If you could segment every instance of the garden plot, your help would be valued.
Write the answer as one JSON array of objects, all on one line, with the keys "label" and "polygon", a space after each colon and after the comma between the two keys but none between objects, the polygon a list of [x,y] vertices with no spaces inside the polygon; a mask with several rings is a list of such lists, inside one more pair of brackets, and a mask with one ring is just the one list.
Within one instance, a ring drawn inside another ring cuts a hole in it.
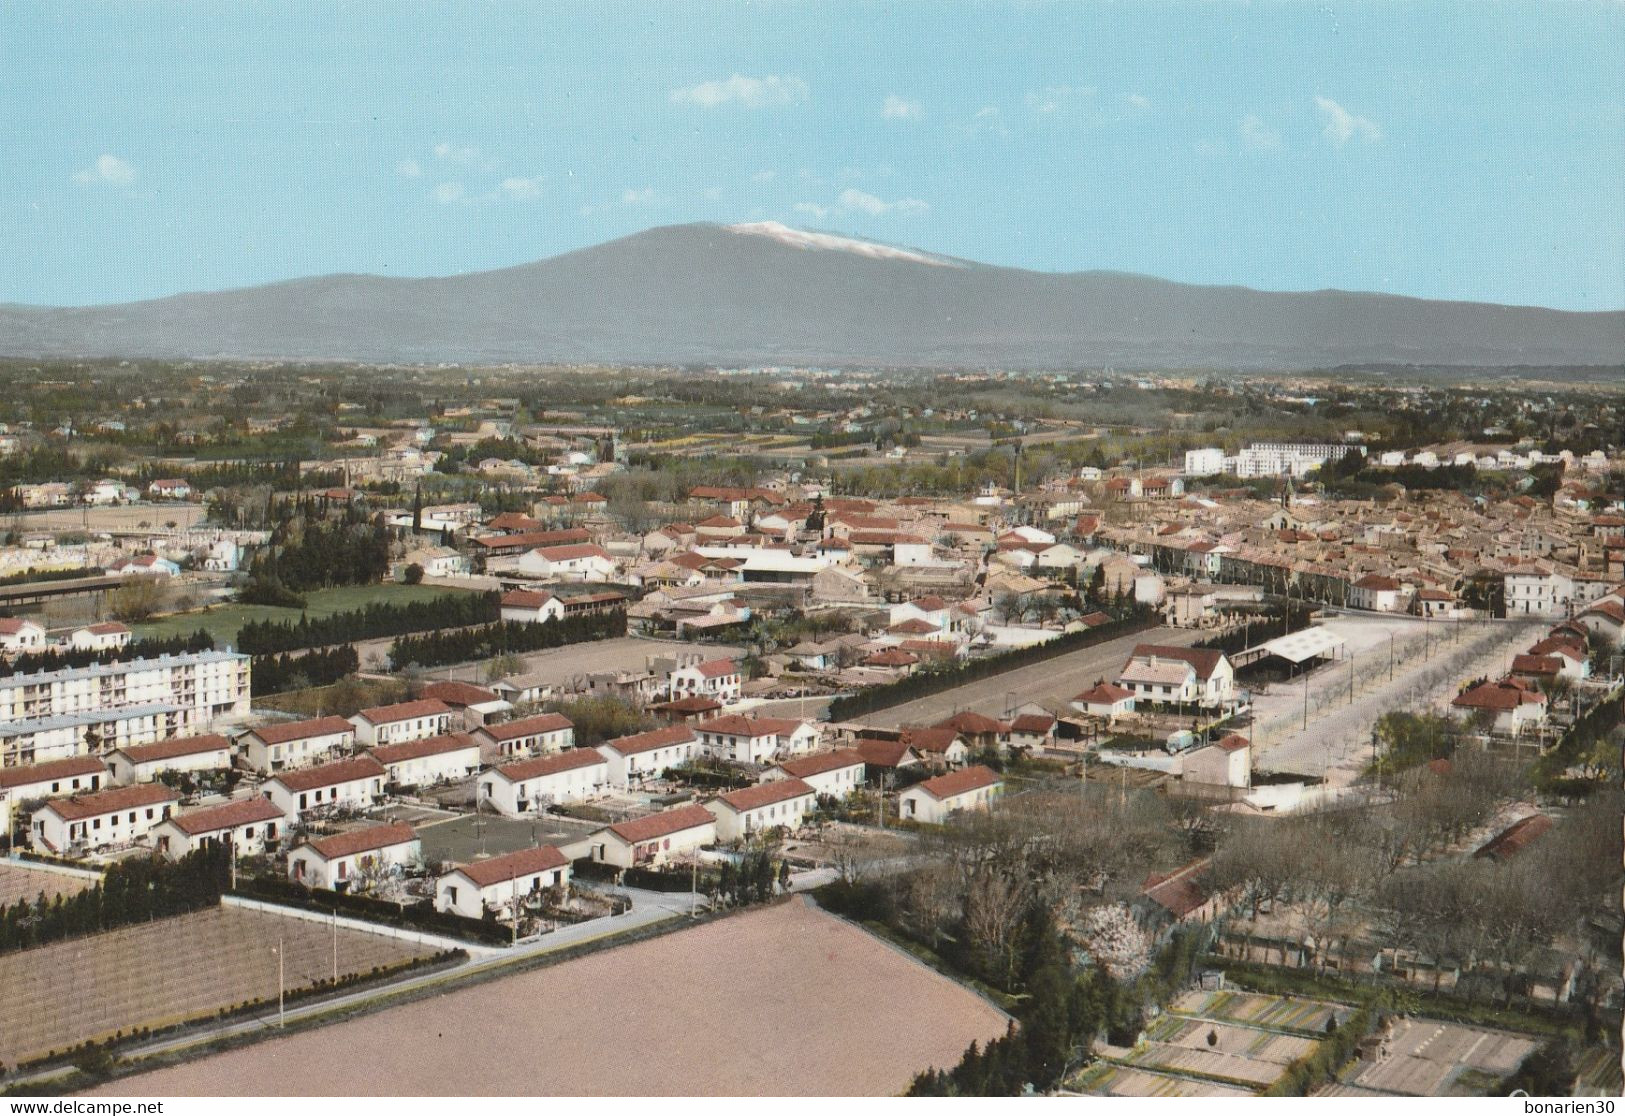
[{"label": "garden plot", "polygon": [[1069,1088],[1074,1091],[1101,1096],[1126,1097],[1197,1097],[1252,1096],[1252,1090],[1224,1084],[1163,1075],[1108,1062],[1098,1062],[1073,1080]]},{"label": "garden plot", "polygon": [[278,947],[283,950],[285,988],[291,993],[333,976],[335,941],[339,975],[368,973],[433,953],[413,943],[311,921],[237,908],[219,907],[0,956],[0,987],[7,992],[0,1007],[0,1063],[14,1065],[83,1043],[197,1019],[249,1001],[263,1000],[274,1015],[279,986]]},{"label": "garden plot", "polygon": [[1123,1060],[1129,1064],[1150,1069],[1158,1069],[1219,1079],[1223,1082],[1262,1089],[1273,1083],[1283,1071],[1283,1065],[1237,1054],[1231,1054],[1204,1047],[1187,1047],[1149,1040],[1137,1046]]},{"label": "garden plot", "polygon": [[32,903],[43,893],[49,899],[76,894],[91,886],[95,881],[90,878],[25,867],[12,863],[0,863],[0,907],[13,907],[19,899]]},{"label": "garden plot", "polygon": [[1352,1009],[1345,1005],[1309,1000],[1291,999],[1232,990],[1213,992],[1192,991],[1182,995],[1171,1009],[1180,1014],[1316,1035],[1324,1033],[1328,1021],[1335,1018],[1340,1025],[1352,1014]]},{"label": "garden plot", "polygon": [[1241,1057],[1282,1066],[1313,1051],[1316,1041],[1303,1037],[1202,1019],[1188,1018],[1169,1014],[1159,1018],[1146,1033],[1149,1040],[1168,1045]]},{"label": "garden plot", "polygon": [[1398,1020],[1386,1044],[1386,1055],[1364,1065],[1347,1080],[1351,1085],[1388,1092],[1417,1096],[1444,1096],[1459,1077],[1470,1072],[1498,1079],[1510,1075],[1538,1045],[1532,1038],[1479,1028],[1424,1019]]}]

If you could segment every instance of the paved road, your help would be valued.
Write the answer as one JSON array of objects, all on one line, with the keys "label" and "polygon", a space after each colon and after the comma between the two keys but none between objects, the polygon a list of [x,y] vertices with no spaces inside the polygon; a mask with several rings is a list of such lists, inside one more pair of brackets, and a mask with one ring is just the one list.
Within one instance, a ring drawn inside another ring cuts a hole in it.
[{"label": "paved road", "polygon": [[859,718],[863,723],[890,729],[905,724],[933,724],[967,708],[991,716],[1003,716],[1013,692],[1015,704],[1035,701],[1058,708],[1102,678],[1112,680],[1122,668],[1134,646],[1142,642],[1186,647],[1207,633],[1191,629],[1154,628],[983,679]]}]

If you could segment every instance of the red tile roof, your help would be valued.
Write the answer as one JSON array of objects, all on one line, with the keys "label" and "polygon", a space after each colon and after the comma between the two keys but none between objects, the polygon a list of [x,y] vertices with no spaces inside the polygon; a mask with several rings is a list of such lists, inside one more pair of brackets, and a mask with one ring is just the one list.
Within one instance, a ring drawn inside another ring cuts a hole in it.
[{"label": "red tile roof", "polygon": [[1477,858],[1490,858],[1498,861],[1507,859],[1521,851],[1536,839],[1550,830],[1554,824],[1548,815],[1536,813],[1513,824],[1479,848],[1473,855]]},{"label": "red tile roof", "polygon": [[630,844],[636,844],[660,838],[701,826],[714,824],[715,816],[702,805],[692,804],[606,827],[609,831]]},{"label": "red tile roof", "polygon": [[169,821],[190,837],[268,821],[285,820],[285,814],[265,797],[257,796],[196,810],[173,814]]},{"label": "red tile roof", "polygon": [[926,780],[917,785],[919,789],[936,799],[943,801],[981,788],[998,785],[1001,779],[995,772],[983,765],[972,765],[965,768]]},{"label": "red tile roof", "polygon": [[333,836],[312,839],[305,845],[326,860],[377,850],[409,842],[417,838],[411,826],[404,824],[385,824],[348,831]]},{"label": "red tile roof", "polygon": [[572,729],[574,723],[560,713],[544,713],[529,717],[501,723],[485,725],[480,729],[494,741],[503,742],[527,736]]},{"label": "red tile roof", "polygon": [[294,792],[308,791],[367,778],[382,777],[387,773],[385,767],[369,753],[329,763],[276,775],[271,780]]},{"label": "red tile roof", "polygon": [[1019,715],[1010,722],[1010,731],[1030,735],[1047,735],[1057,722],[1055,718],[1046,714],[1035,714],[1029,713]]},{"label": "red tile roof", "polygon": [[964,735],[1001,735],[1008,732],[1009,725],[970,710],[964,710],[938,723],[935,727],[953,729]]},{"label": "red tile roof", "polygon": [[389,705],[362,709],[358,715],[374,725],[393,723],[418,718],[449,713],[451,708],[438,699],[426,698]]},{"label": "red tile roof", "polygon": [[951,728],[939,727],[904,727],[902,731],[902,743],[921,752],[946,753],[956,741],[963,743],[958,732]]},{"label": "red tile roof", "polygon": [[845,748],[784,760],[777,767],[799,780],[857,765],[862,765],[867,762],[863,754],[855,749]]},{"label": "red tile roof", "polygon": [[268,745],[343,733],[354,734],[354,725],[345,718],[336,716],[328,716],[319,718],[285,723],[262,725],[251,730],[251,734],[259,740]]},{"label": "red tile roof", "polygon": [[549,775],[607,763],[606,759],[594,748],[577,748],[542,756],[524,759],[497,767],[494,772],[511,782],[519,782],[530,778]]},{"label": "red tile roof", "polygon": [[909,745],[900,740],[886,740],[871,738],[861,738],[855,741],[855,748],[868,767],[893,768],[899,767],[907,757],[911,750]]},{"label": "red tile roof", "polygon": [[1152,656],[1186,662],[1194,669],[1198,677],[1204,680],[1210,677],[1224,658],[1223,652],[1213,649],[1205,649],[1149,644],[1139,644],[1134,649],[1130,659],[1150,658]]},{"label": "red tile roof", "polygon": [[420,739],[376,746],[370,750],[370,754],[381,763],[388,765],[425,757],[467,750],[478,750],[478,743],[467,733],[455,732]]},{"label": "red tile roof", "polygon": [[741,813],[798,798],[811,796],[815,793],[811,787],[799,778],[765,782],[726,793],[711,801],[724,804],[736,812]]},{"label": "red tile roof", "polygon": [[160,783],[146,783],[106,790],[88,794],[50,800],[45,807],[68,822],[126,810],[177,802],[181,799],[180,793]]},{"label": "red tile roof", "polygon": [[694,732],[708,732],[713,734],[752,738],[774,735],[789,736],[801,727],[803,722],[787,718],[773,718],[736,714],[729,714],[693,723]]},{"label": "red tile roof", "polygon": [[469,879],[478,887],[484,888],[514,880],[521,877],[562,868],[571,862],[553,845],[523,849],[497,857],[464,865],[455,870]]},{"label": "red tile roof", "polygon": [[1154,874],[1147,878],[1142,894],[1164,908],[1177,919],[1182,919],[1203,906],[1210,897],[1204,877],[1209,863],[1203,858],[1168,874]]},{"label": "red tile roof", "polygon": [[1134,696],[1134,691],[1109,683],[1101,683],[1071,699],[1075,702],[1086,704],[1114,704]]},{"label": "red tile roof", "polygon": [[422,696],[427,699],[439,700],[453,707],[474,705],[495,702],[502,700],[491,690],[468,683],[456,681],[444,681],[427,684],[423,689]]},{"label": "red tile roof", "polygon": [[81,776],[96,774],[104,775],[108,772],[103,761],[97,756],[81,756],[26,765],[0,768],[0,790]]},{"label": "red tile roof", "polygon": [[701,663],[695,668],[702,677],[709,678],[717,678],[739,673],[739,668],[736,662],[730,659],[719,659]]},{"label": "red tile roof", "polygon": [[609,741],[600,746],[609,748],[624,756],[636,754],[674,745],[694,742],[696,738],[691,728],[686,725],[672,725],[646,732]]},{"label": "red tile roof", "polygon": [[116,750],[136,764],[147,763],[223,750],[229,751],[230,743],[225,736],[217,734],[204,734],[120,748]]}]

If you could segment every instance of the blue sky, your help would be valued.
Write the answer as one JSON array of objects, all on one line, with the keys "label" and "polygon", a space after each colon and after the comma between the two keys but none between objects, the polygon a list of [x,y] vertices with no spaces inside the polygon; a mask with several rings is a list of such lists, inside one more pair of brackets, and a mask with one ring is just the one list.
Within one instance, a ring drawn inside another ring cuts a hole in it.
[{"label": "blue sky", "polygon": [[1062,271],[1102,268],[1272,289],[1342,288],[1590,309],[1625,307],[1625,4],[943,3],[220,4],[13,3],[0,42],[0,301],[84,305],[329,273],[446,274],[526,262],[667,223],[778,220],[1007,265]]}]

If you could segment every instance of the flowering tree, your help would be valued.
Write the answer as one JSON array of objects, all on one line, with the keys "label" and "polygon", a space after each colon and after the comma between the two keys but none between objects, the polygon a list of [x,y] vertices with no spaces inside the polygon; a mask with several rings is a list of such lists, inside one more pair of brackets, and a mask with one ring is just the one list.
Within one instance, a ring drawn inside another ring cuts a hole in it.
[{"label": "flowering tree", "polygon": [[1094,908],[1085,914],[1078,927],[1084,946],[1097,963],[1115,980],[1125,982],[1131,980],[1146,969],[1151,960],[1152,944],[1149,935],[1142,929],[1125,904],[1117,903]]}]

